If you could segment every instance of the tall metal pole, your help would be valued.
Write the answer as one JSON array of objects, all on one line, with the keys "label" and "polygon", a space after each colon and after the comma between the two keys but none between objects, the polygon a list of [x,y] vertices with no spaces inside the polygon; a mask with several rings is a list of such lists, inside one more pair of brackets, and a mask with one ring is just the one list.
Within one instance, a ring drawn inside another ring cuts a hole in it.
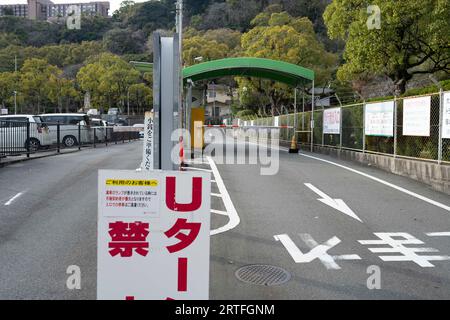
[{"label": "tall metal pole", "polygon": [[294,134],[296,134],[297,126],[297,87],[295,87],[294,92]]},{"label": "tall metal pole", "polygon": [[443,133],[443,121],[444,113],[443,115],[444,109],[444,102],[443,89],[444,88],[440,87],[439,95],[440,99],[439,112],[439,132],[438,151],[438,164],[441,164],[442,160],[443,144],[443,137],[442,139]]},{"label": "tall metal pole", "polygon": [[129,126],[130,124],[130,118],[129,120],[130,112],[129,96],[129,87],[127,90],[127,113],[128,118],[127,120]]},{"label": "tall metal pole", "polygon": [[[15,113],[14,113],[16,116],[17,112],[17,90],[14,90],[14,107]],[[15,56],[15,75],[17,72],[17,56]]]},{"label": "tall metal pole", "polygon": [[215,83],[213,83],[213,111],[212,109],[213,118],[216,114],[216,98]]},{"label": "tall metal pole", "polygon": [[14,113],[16,116],[17,112],[17,92],[15,89],[14,94]]},{"label": "tall metal pole", "polygon": [[396,94],[394,97],[394,126],[393,130],[394,138],[394,147],[393,151],[394,159],[397,155],[397,125],[398,103],[398,99]]},{"label": "tall metal pole", "polygon": [[177,0],[176,7],[176,31],[178,35],[178,43],[180,71],[180,80],[179,78],[180,86],[179,105],[178,112],[179,122],[178,124],[179,128],[182,128],[184,123],[185,128],[188,120],[183,118],[185,113],[184,109],[182,95],[183,97],[183,78],[182,74],[183,60],[182,51],[183,45],[182,47],[183,33],[183,0]]},{"label": "tall metal pole", "polygon": [[304,126],[305,128],[305,122],[304,124],[305,116],[305,95],[304,88],[303,86],[302,95],[302,131],[306,130],[305,129]]},{"label": "tall metal pole", "polygon": [[315,96],[315,90],[314,79],[312,82],[312,103],[311,120],[311,152],[313,152],[314,134],[314,118]]}]

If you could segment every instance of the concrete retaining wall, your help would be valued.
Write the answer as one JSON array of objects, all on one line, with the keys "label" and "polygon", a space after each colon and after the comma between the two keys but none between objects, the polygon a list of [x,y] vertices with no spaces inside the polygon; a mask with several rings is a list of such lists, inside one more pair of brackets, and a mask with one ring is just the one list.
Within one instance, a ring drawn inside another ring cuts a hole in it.
[{"label": "concrete retaining wall", "polygon": [[450,195],[450,165],[438,165],[437,163],[400,158],[396,158],[388,156],[346,150],[342,150],[317,146],[313,150],[316,152],[336,157],[340,159],[354,161],[373,166],[391,173],[407,177],[424,183],[432,187],[433,189]]}]

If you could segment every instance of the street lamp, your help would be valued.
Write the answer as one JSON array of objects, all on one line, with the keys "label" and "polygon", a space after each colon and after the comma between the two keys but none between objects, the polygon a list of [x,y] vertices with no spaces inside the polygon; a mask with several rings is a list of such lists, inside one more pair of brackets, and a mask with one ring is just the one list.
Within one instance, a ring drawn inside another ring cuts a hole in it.
[{"label": "street lamp", "polygon": [[130,115],[130,107],[129,100],[130,92],[128,87],[127,92],[127,114],[129,118]]}]

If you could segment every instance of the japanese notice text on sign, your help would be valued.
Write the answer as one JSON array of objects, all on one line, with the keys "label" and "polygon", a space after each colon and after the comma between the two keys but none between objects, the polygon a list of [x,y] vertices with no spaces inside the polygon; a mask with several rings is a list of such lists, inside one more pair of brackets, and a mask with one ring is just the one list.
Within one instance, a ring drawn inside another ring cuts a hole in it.
[{"label": "japanese notice text on sign", "polygon": [[99,170],[98,231],[98,262],[97,295],[98,299],[140,300],[145,299],[208,299],[209,283],[209,245],[210,223],[210,173],[204,172],[148,171],[144,172]]}]

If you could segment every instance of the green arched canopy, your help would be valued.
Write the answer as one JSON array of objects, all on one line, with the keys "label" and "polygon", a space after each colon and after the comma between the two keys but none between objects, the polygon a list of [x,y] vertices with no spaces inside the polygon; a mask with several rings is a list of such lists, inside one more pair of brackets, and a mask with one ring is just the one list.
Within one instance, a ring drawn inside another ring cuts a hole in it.
[{"label": "green arched canopy", "polygon": [[[314,71],[297,65],[281,61],[259,58],[240,57],[242,58],[229,58],[211,61],[194,65],[183,69],[183,78],[185,82],[189,79],[195,81],[211,79],[229,76],[239,76],[263,78],[281,82],[292,86],[296,86],[313,81],[315,76]],[[142,72],[152,72],[153,68],[153,63],[139,62],[132,61],[131,63]]]},{"label": "green arched canopy", "polygon": [[233,76],[254,77],[268,79],[287,84],[295,87],[310,82],[314,81],[314,71],[290,63],[268,59],[256,58],[243,57],[239,58],[229,58],[211,61],[194,65],[183,69],[183,78],[185,82],[189,79],[195,81],[218,78],[228,76]]}]

